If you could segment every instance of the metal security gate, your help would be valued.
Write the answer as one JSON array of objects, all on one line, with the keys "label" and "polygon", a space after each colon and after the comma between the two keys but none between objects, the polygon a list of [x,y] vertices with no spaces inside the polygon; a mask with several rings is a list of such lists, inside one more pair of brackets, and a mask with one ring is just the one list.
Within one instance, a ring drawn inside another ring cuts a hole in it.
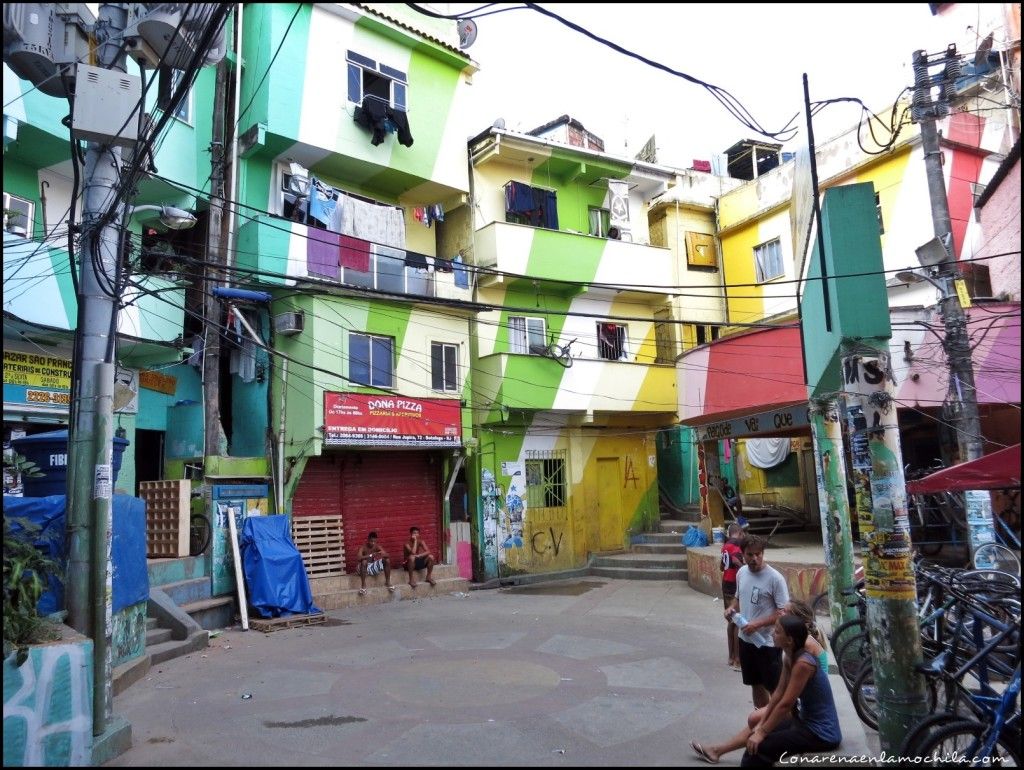
[{"label": "metal security gate", "polygon": [[393,570],[400,570],[404,546],[411,526],[419,527],[422,537],[437,559],[441,560],[444,552],[440,541],[442,508],[441,499],[441,476],[442,458],[439,453],[406,451],[390,452],[346,452],[341,489],[341,508],[346,544],[346,571],[356,572],[358,548],[364,544],[369,531],[376,531],[382,548],[390,554]]}]

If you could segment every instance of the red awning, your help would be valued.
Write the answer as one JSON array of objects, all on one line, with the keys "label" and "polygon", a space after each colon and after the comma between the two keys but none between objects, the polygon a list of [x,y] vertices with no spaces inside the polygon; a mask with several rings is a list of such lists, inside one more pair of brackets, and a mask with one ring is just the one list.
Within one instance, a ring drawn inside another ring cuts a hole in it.
[{"label": "red awning", "polygon": [[946,491],[986,490],[1020,487],[1021,469],[1021,445],[1018,444],[974,460],[941,470],[923,478],[907,483],[907,491],[911,494],[932,493]]}]

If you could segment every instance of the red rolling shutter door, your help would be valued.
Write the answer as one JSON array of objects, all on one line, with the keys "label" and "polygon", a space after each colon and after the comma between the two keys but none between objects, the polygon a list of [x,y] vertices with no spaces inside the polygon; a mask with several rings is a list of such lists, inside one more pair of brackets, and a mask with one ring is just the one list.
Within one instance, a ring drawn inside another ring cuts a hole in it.
[{"label": "red rolling shutter door", "polygon": [[[310,516],[337,515],[341,513],[341,475],[342,465],[341,458],[336,455],[327,455],[319,457],[313,457],[309,459],[298,483],[292,504],[293,516]],[[350,542],[346,536],[346,543]]]},{"label": "red rolling shutter door", "polygon": [[418,526],[426,543],[436,558],[441,559],[441,544],[439,538],[441,513],[440,458],[425,452],[361,452],[358,460],[348,456],[343,476],[341,507],[346,546],[346,571],[355,572],[358,547],[363,544],[369,531],[376,530],[381,545],[391,556],[393,569],[400,570],[404,544],[411,526]]}]

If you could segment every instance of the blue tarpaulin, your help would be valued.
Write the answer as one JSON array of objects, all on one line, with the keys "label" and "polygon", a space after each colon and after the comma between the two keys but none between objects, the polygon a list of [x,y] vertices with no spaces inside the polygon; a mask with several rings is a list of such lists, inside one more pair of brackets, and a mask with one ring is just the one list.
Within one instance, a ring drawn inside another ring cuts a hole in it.
[{"label": "blue tarpaulin", "polygon": [[264,618],[321,612],[314,604],[310,586],[301,555],[290,539],[288,517],[284,515],[248,516],[243,523],[240,545],[249,605]]},{"label": "blue tarpaulin", "polygon": [[146,509],[144,500],[126,495],[113,495],[113,524],[112,557],[113,581],[112,610],[115,614],[124,608],[149,600],[149,587],[146,557]]},{"label": "blue tarpaulin", "polygon": [[[114,495],[113,500],[112,575],[113,585],[112,609],[115,613],[129,606],[148,600],[149,586],[146,559],[145,504],[143,500],[125,495]],[[65,495],[54,495],[45,497],[25,497],[3,496],[4,516],[11,520],[12,527],[16,532],[23,529],[18,519],[27,520],[40,528],[35,538],[35,545],[45,554],[58,561],[62,572],[66,566]],[[52,578],[49,590],[41,597],[37,607],[41,615],[48,615],[65,608],[63,584],[58,580]]]}]

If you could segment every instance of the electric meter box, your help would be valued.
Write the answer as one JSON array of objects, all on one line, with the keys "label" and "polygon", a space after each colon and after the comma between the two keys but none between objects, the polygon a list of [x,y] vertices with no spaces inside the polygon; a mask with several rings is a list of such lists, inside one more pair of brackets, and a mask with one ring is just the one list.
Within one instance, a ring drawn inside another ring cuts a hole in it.
[{"label": "electric meter box", "polygon": [[142,107],[141,96],[141,78],[115,70],[110,70],[79,63],[76,69],[76,93],[72,129],[76,137],[84,140],[130,148],[138,141],[139,118]]}]

